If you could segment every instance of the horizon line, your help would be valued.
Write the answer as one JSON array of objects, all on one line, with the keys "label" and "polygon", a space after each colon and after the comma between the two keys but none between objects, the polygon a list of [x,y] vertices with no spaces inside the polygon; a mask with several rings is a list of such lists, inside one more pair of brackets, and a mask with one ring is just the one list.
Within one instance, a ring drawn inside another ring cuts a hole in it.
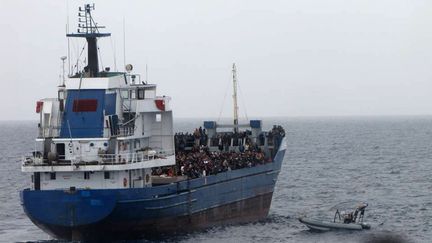
[{"label": "horizon line", "polygon": [[[288,118],[293,119],[300,118],[369,118],[378,118],[383,117],[381,118],[390,117],[432,117],[432,114],[384,114],[382,115],[370,114],[368,115],[294,115],[272,116],[255,116],[251,119],[250,116],[248,120],[258,119],[277,119]],[[227,120],[234,119],[231,117],[224,117],[218,118],[214,117],[184,116],[180,116],[176,117],[173,117],[173,119],[192,119],[215,120]],[[0,119],[0,122],[37,122],[39,119]],[[244,117],[238,120],[246,120]]]}]

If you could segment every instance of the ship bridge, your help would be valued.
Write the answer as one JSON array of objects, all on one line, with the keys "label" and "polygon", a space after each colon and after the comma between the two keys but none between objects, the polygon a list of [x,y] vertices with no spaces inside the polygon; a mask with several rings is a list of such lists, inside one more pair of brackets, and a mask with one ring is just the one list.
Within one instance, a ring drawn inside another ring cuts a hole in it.
[{"label": "ship bridge", "polygon": [[[126,72],[110,72],[110,68],[104,68],[100,72],[97,51],[97,38],[109,36],[109,33],[100,33],[98,25],[94,22],[90,12],[95,6],[86,5],[80,12],[79,16],[85,18],[79,26],[78,33],[66,35],[72,38],[83,38],[87,39],[88,64],[84,69],[64,79],[63,84],[58,87],[58,93],[56,98],[48,98],[39,100],[36,105],[36,111],[39,115],[39,134],[36,140],[39,146],[32,156],[23,159],[22,171],[34,173],[35,180],[42,181],[44,177],[39,173],[60,173],[67,178],[78,176],[90,177],[78,172],[95,173],[114,172],[118,174],[116,181],[112,185],[124,187],[123,182],[117,179],[123,177],[130,181],[131,179],[141,180],[151,173],[151,167],[165,166],[175,164],[173,122],[170,96],[157,96],[157,86],[142,80],[140,75],[133,72],[133,66],[129,64],[125,67]],[[58,179],[51,180],[48,178],[60,178],[55,176],[45,178],[46,185],[39,183],[38,189],[65,187],[68,183],[55,183]],[[129,175],[132,171],[136,176]]]}]

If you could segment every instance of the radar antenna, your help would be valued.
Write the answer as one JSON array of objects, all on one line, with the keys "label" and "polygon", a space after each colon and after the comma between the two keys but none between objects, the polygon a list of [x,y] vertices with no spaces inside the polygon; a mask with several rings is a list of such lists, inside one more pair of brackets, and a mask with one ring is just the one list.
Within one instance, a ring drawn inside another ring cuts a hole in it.
[{"label": "radar antenna", "polygon": [[105,26],[98,26],[91,15],[91,11],[95,9],[95,5],[85,4],[83,8],[79,6],[78,19],[78,26],[77,33],[67,34],[66,37],[77,37],[86,38],[87,42],[88,60],[88,66],[84,70],[88,75],[90,77],[97,77],[99,73],[98,55],[97,38],[100,37],[106,37],[112,35],[109,33],[100,33],[99,29],[105,28]]}]

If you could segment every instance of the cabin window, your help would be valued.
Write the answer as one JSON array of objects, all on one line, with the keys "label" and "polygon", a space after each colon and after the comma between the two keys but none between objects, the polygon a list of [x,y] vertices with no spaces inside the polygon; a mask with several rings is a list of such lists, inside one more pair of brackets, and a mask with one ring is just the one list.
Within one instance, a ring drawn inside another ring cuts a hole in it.
[{"label": "cabin window", "polygon": [[90,178],[90,172],[84,172],[84,178],[85,180],[89,180]]},{"label": "cabin window", "polygon": [[130,95],[131,99],[136,99],[136,91],[134,90],[130,90]]},{"label": "cabin window", "polygon": [[97,106],[98,104],[97,99],[75,99],[73,105],[73,112],[94,112],[97,110]]},{"label": "cabin window", "polygon": [[51,173],[50,174],[50,180],[55,180],[56,178],[56,174],[57,173],[53,172]]},{"label": "cabin window", "polygon": [[138,99],[144,99],[144,89],[138,89]]},{"label": "cabin window", "polygon": [[110,179],[110,172],[104,172],[104,179]]},{"label": "cabin window", "polygon": [[161,122],[161,114],[159,113],[157,114],[156,115],[156,122]]}]

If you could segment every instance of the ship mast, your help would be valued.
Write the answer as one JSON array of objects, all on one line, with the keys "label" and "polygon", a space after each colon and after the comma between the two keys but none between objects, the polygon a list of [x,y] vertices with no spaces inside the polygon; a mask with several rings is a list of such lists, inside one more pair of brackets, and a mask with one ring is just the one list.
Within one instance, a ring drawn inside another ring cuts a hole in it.
[{"label": "ship mast", "polygon": [[112,35],[109,33],[100,33],[99,30],[101,28],[106,28],[103,26],[98,26],[96,22],[92,19],[91,10],[95,9],[94,5],[85,4],[83,9],[79,6],[79,15],[78,13],[79,21],[77,33],[73,34],[67,34],[67,37],[79,37],[86,38],[87,42],[88,59],[88,64],[84,71],[88,73],[89,77],[97,77],[99,72],[98,56],[97,37],[106,37]]},{"label": "ship mast", "polygon": [[234,121],[234,133],[238,133],[238,112],[237,95],[237,81],[236,66],[234,62],[232,68],[233,80],[233,95]]}]

